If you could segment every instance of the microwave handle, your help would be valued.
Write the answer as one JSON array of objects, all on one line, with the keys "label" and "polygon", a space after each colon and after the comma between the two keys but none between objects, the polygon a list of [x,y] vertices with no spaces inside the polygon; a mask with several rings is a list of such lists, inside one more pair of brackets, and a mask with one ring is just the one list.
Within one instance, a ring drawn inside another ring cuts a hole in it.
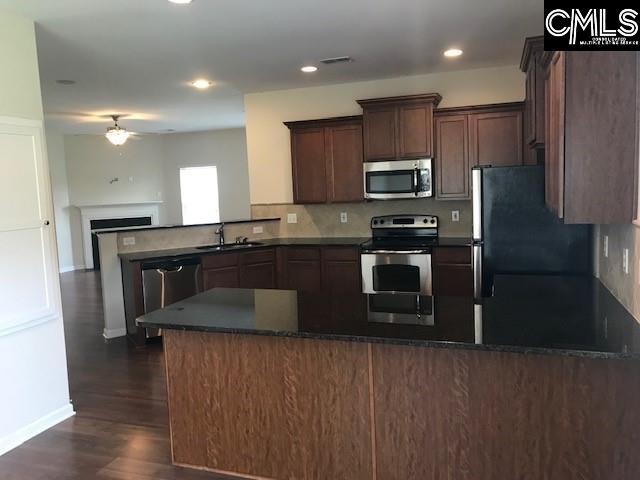
[{"label": "microwave handle", "polygon": [[420,179],[419,170],[417,166],[414,170],[413,176],[414,180],[414,195],[417,197],[419,195],[420,187],[419,183]]}]

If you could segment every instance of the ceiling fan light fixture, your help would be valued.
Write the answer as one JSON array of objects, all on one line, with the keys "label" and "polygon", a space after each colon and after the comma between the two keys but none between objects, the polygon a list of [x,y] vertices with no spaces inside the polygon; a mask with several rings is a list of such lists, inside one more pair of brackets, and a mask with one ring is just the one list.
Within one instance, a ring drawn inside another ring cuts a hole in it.
[{"label": "ceiling fan light fixture", "polygon": [[126,129],[119,126],[118,121],[119,116],[115,115],[112,116],[115,125],[111,127],[107,128],[105,136],[110,143],[116,146],[120,146],[124,144],[127,140],[130,134]]}]

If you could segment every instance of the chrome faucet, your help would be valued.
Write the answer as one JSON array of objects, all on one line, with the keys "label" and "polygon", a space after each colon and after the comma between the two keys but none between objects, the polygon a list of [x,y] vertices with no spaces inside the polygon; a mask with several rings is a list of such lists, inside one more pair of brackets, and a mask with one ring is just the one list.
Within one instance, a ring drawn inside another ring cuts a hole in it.
[{"label": "chrome faucet", "polygon": [[224,235],[224,223],[221,223],[219,227],[215,232],[219,237],[219,245],[222,246],[225,244]]}]

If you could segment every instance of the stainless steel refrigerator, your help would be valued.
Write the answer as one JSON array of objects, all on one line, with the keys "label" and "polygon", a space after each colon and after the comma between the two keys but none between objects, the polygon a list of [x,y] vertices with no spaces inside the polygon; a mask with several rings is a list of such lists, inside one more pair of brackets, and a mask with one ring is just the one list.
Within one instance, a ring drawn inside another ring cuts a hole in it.
[{"label": "stainless steel refrigerator", "polygon": [[476,167],[472,170],[474,294],[477,299],[490,296],[493,290],[493,275],[500,274],[557,275],[590,275],[592,271],[592,231],[590,225],[566,225],[546,208],[544,198],[544,168],[540,166],[518,166],[514,167]]}]

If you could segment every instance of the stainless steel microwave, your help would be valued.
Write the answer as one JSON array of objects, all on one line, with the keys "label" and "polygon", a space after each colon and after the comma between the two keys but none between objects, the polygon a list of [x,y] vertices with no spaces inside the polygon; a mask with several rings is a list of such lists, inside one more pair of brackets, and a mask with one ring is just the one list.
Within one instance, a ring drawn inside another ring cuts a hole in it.
[{"label": "stainless steel microwave", "polygon": [[430,158],[416,160],[381,162],[364,162],[364,190],[366,199],[378,199],[385,200],[389,199],[420,198],[433,196],[432,179],[432,162]]}]

